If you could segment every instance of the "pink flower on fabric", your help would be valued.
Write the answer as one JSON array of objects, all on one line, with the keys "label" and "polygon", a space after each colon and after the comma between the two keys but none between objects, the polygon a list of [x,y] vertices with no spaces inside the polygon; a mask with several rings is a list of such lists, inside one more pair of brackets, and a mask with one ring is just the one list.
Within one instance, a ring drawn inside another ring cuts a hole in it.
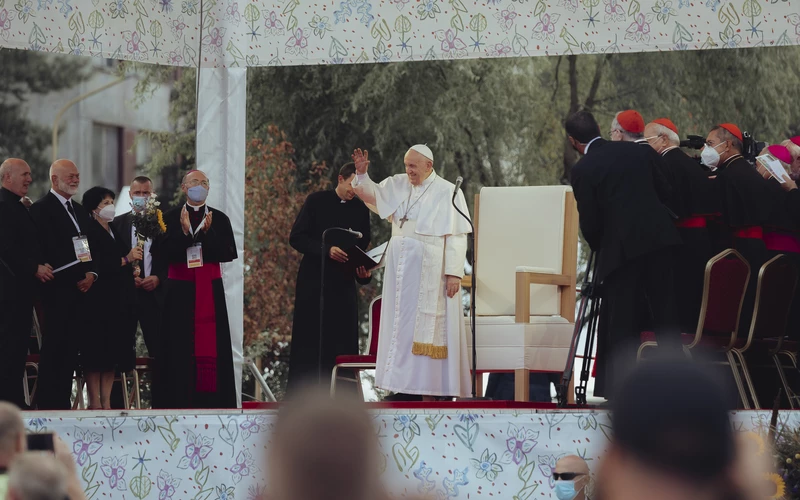
[{"label": "pink flower on fabric", "polygon": [[205,436],[197,435],[187,430],[187,445],[185,448],[185,456],[180,459],[178,466],[181,469],[186,469],[190,467],[195,470],[203,466],[203,461],[211,453],[214,440]]},{"label": "pink flower on fabric", "polygon": [[560,18],[560,14],[542,14],[538,23],[533,27],[533,38],[544,41],[555,42],[555,25]]},{"label": "pink flower on fabric", "polygon": [[441,42],[441,49],[449,58],[464,57],[466,54],[466,45],[460,38],[456,37],[455,32],[451,29],[445,30],[447,31],[440,30],[435,33],[436,38]]},{"label": "pink flower on fabric", "polygon": [[652,15],[648,14],[639,13],[636,17],[634,22],[630,24],[626,31],[625,39],[632,40],[638,42],[649,43],[650,37],[650,25],[652,21]]},{"label": "pink flower on fabric", "polygon": [[96,454],[102,447],[103,436],[99,434],[90,431],[86,431],[76,428],[75,433],[76,439],[73,444],[73,453],[76,457],[77,465],[84,466],[91,456]]}]

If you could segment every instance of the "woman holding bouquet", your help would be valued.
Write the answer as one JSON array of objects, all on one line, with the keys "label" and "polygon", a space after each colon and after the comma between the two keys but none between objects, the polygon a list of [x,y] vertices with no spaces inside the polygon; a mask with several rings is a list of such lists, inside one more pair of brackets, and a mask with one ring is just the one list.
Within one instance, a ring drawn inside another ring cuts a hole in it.
[{"label": "woman holding bouquet", "polygon": [[95,312],[87,322],[80,348],[80,359],[86,381],[90,409],[111,409],[110,398],[116,370],[123,373],[133,369],[135,361],[135,326],[131,327],[135,320],[134,312],[136,298],[132,262],[142,259],[142,249],[137,247],[132,249],[114,237],[110,223],[115,217],[114,193],[103,187],[93,187],[83,195],[83,205],[90,213],[94,221],[88,234],[92,257],[96,264],[100,278],[87,293]]}]

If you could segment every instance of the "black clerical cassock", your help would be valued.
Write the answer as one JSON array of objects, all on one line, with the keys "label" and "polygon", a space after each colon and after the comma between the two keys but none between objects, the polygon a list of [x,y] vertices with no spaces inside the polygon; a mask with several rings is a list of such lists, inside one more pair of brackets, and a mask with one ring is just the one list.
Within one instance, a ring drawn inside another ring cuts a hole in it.
[{"label": "black clerical cassock", "polygon": [[681,194],[672,207],[679,219],[675,223],[684,245],[676,246],[675,261],[675,275],[676,303],[683,331],[691,333],[696,329],[700,311],[706,262],[713,256],[707,222],[719,214],[719,202],[714,185],[699,163],[690,157],[676,146],[661,153],[668,166],[672,175],[671,181],[674,191]]},{"label": "black clerical cassock", "polygon": [[[318,373],[320,320],[321,256],[322,233],[327,229],[337,227],[351,229],[362,233],[363,237],[355,241],[351,237],[350,242],[365,250],[370,243],[370,220],[369,211],[362,201],[356,198],[348,201],[342,200],[334,190],[316,192],[308,196],[293,226],[290,237],[290,245],[303,255],[297,279],[289,373],[288,391],[293,391],[304,381],[316,382]],[[329,377],[337,355],[358,354],[358,301],[355,282],[368,283],[370,279],[360,280],[354,275],[352,268],[326,257],[324,325],[322,363],[323,378]],[[326,241],[327,246],[346,245],[346,237],[329,231]]]},{"label": "black clerical cassock", "polygon": [[750,265],[751,276],[743,305],[739,323],[739,335],[746,335],[752,315],[759,269],[766,259],[766,249],[763,239],[763,229],[769,222],[776,201],[766,181],[747,160],[737,153],[719,166],[715,180],[717,184],[721,205],[722,220],[727,231],[712,239],[712,245],[718,250],[731,247],[740,252]]},{"label": "black clerical cassock", "polygon": [[[166,236],[153,248],[152,253],[164,253],[169,263],[163,319],[163,362],[158,363],[166,400],[172,408],[231,408],[237,405],[230,330],[220,264],[233,261],[238,256],[230,219],[222,212],[206,205],[196,207],[186,204],[192,230],[185,236],[180,220],[184,205],[167,212],[164,217],[167,228]],[[187,250],[199,242],[202,252],[202,266],[189,268]],[[207,232],[201,228],[206,213],[211,213],[212,223]]]}]

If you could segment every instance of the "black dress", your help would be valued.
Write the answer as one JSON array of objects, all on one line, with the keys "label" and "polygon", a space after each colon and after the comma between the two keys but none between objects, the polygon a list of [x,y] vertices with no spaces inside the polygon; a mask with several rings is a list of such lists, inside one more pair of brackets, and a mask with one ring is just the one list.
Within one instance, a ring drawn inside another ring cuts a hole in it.
[{"label": "black dress", "polygon": [[[316,381],[318,373],[320,321],[321,251],[322,234],[326,229],[337,227],[352,229],[362,233],[362,238],[355,243],[362,249],[366,249],[370,241],[370,212],[360,199],[343,202],[334,190],[316,192],[308,196],[294,224],[290,237],[290,245],[304,255],[297,278],[290,358],[288,392],[292,392],[305,380]],[[346,354],[358,354],[358,304],[356,281],[367,284],[370,279],[360,280],[342,264],[327,258],[325,266],[325,329],[323,339],[322,372],[323,381],[329,381],[336,356]],[[341,234],[329,232],[325,242],[330,246],[346,246]]]},{"label": "black dress", "polygon": [[117,370],[122,372],[133,370],[135,363],[135,323],[134,311],[136,297],[132,265],[121,266],[121,260],[131,250],[117,240],[96,221],[92,220],[87,231],[93,260],[96,266],[99,277],[86,294],[91,313],[87,315],[87,323],[80,347],[80,364],[84,371],[95,372],[104,372]]}]

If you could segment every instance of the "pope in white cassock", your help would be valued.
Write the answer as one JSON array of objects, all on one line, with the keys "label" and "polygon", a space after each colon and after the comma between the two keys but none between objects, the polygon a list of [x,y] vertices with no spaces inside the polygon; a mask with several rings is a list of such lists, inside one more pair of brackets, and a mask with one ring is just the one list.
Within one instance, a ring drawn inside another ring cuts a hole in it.
[{"label": "pope in white cassock", "polygon": [[[392,234],[386,254],[379,333],[376,379],[376,387],[398,393],[422,395],[424,400],[430,400],[435,396],[468,396],[471,390],[461,288],[467,249],[467,235],[471,230],[467,221],[455,211],[451,203],[455,186],[435,173],[433,166],[433,154],[427,146],[415,145],[404,155],[405,173],[392,176],[377,184],[368,177],[368,152],[357,149],[353,155],[357,174],[352,184],[357,194],[371,210],[392,223]],[[459,189],[455,198],[460,211],[469,214],[463,193]]]}]

